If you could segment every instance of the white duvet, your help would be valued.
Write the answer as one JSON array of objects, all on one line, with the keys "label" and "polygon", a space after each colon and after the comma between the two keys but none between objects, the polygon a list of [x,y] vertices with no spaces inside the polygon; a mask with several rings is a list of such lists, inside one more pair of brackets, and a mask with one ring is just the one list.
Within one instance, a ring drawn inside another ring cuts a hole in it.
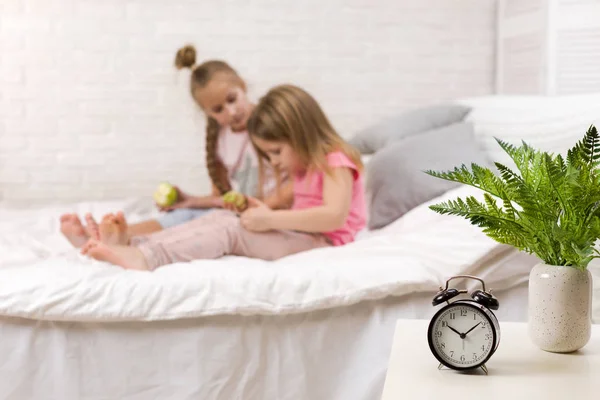
[{"label": "white duvet", "polygon": [[[297,313],[352,304],[362,301],[425,291],[432,293],[449,277],[456,274],[476,273],[479,265],[489,258],[500,256],[508,251],[508,247],[497,244],[461,218],[438,215],[422,205],[382,231],[363,232],[357,242],[342,247],[319,249],[295,255],[273,262],[235,257],[169,265],[152,272],[127,271],[117,267],[80,256],[59,234],[58,216],[65,211],[91,212],[98,217],[108,211],[124,209],[131,221],[153,215],[152,207],[142,201],[127,202],[78,204],[74,207],[57,207],[31,211],[0,210],[0,315],[5,315],[48,320],[98,320],[109,321],[140,320],[163,320],[221,314],[276,314]],[[513,286],[527,278],[528,270],[505,270],[493,284],[497,290]],[[434,201],[477,193],[473,188],[461,187]]]}]

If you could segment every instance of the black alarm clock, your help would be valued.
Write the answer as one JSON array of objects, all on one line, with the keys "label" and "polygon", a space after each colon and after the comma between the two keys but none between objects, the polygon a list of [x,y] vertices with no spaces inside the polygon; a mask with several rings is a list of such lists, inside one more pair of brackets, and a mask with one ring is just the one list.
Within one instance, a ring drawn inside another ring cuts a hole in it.
[{"label": "black alarm clock", "polygon": [[[457,275],[447,280],[445,289],[441,288],[432,301],[433,307],[446,303],[441,309],[437,311],[430,322],[427,334],[430,350],[439,362],[438,370],[445,366],[452,369],[462,371],[480,368],[487,374],[486,363],[497,349],[500,341],[500,327],[497,319],[492,310],[499,309],[499,301],[486,289],[483,279],[468,275]],[[482,290],[476,290],[471,293],[471,299],[458,300],[451,303],[449,301],[459,295],[469,291],[449,288],[449,281],[459,278],[477,279],[482,285]]]}]

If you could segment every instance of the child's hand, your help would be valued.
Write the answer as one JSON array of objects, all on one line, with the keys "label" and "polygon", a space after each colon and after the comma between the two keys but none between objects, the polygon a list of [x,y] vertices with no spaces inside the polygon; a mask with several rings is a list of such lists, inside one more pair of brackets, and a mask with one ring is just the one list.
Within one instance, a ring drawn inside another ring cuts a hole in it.
[{"label": "child's hand", "polygon": [[177,201],[173,205],[164,207],[157,205],[158,208],[162,211],[170,211],[181,208],[193,208],[193,197],[184,192],[176,186],[173,186],[177,192]]},{"label": "child's hand", "polygon": [[266,205],[260,201],[252,197],[248,197],[248,207],[246,211],[241,214],[240,221],[243,227],[249,231],[260,232],[271,230],[270,221],[273,211]]},{"label": "child's hand", "polygon": [[223,203],[222,208],[232,211],[239,214],[246,210],[248,207],[248,202],[246,196],[240,193],[234,191],[230,191],[221,197]]},{"label": "child's hand", "polygon": [[260,200],[256,198],[248,196],[246,199],[247,199],[247,208],[267,208],[265,209],[271,210],[271,209],[267,204]]},{"label": "child's hand", "polygon": [[240,208],[235,205],[230,203],[224,202],[222,208],[233,212],[237,214],[239,214],[246,210],[248,208],[245,206]]}]

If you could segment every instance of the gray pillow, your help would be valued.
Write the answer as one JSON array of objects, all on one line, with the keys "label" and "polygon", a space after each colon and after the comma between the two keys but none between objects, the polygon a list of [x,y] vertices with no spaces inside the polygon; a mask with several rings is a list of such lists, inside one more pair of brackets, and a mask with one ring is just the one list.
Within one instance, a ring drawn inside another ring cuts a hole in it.
[{"label": "gray pillow", "polygon": [[369,163],[366,170],[367,200],[369,204],[369,212],[368,225],[371,230],[384,227],[419,205],[430,200],[459,185],[459,184],[426,175],[425,170],[447,171],[466,163],[469,167],[472,162],[488,168],[491,164],[476,142],[472,125],[468,123],[457,123],[438,129],[428,131],[393,144],[375,154]]},{"label": "gray pillow", "polygon": [[442,104],[414,110],[386,120],[376,125],[366,128],[355,135],[349,142],[363,154],[372,154],[383,148],[390,143],[425,131],[438,128],[462,121],[471,109],[467,106],[456,104]]}]

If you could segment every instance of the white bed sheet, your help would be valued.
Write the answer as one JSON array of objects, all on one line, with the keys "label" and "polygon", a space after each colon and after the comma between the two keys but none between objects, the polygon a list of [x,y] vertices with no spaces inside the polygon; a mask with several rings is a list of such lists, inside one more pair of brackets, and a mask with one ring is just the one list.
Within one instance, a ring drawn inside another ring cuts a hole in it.
[{"label": "white bed sheet", "polygon": [[[3,210],[0,215],[3,221],[0,233],[0,315],[49,320],[84,321],[131,321],[164,320],[226,314],[248,315],[252,314],[273,315],[299,313],[349,305],[364,301],[419,292],[433,293],[449,276],[467,273],[485,274],[488,284],[498,290],[512,288],[527,279],[528,268],[517,265],[513,268],[505,267],[482,271],[480,267],[512,253],[509,247],[497,244],[463,219],[435,214],[425,203],[382,231],[364,233],[358,242],[342,247],[319,249],[295,255],[273,262],[234,257],[177,264],[161,268],[152,273],[129,271],[79,256],[58,233],[58,215],[68,208],[54,208],[32,211]],[[98,216],[104,212],[122,208],[135,218],[147,217],[151,208],[140,207],[138,202],[122,204],[81,204],[76,207],[79,212],[90,211]],[[435,200],[480,193],[468,187],[460,187]]]}]

